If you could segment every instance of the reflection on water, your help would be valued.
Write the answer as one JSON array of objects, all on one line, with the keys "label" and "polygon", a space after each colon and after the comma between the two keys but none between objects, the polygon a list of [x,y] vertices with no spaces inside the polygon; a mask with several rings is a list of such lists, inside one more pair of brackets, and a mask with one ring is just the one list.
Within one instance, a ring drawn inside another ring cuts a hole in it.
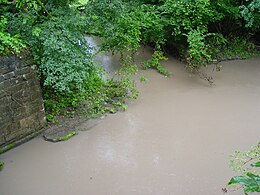
[{"label": "reflection on water", "polygon": [[87,42],[93,47],[93,53],[97,53],[95,59],[98,64],[104,67],[104,69],[108,72],[113,72],[119,69],[120,67],[120,63],[119,59],[120,59],[118,55],[114,55],[114,57],[111,53],[99,52],[98,51],[100,48],[101,40],[95,37],[86,37]]}]

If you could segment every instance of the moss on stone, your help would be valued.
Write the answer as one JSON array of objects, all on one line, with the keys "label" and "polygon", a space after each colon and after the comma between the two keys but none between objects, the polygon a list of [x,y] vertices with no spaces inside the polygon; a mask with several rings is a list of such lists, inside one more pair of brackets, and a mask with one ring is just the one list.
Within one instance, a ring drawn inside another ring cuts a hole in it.
[{"label": "moss on stone", "polygon": [[69,139],[75,135],[76,135],[76,132],[74,131],[66,135],[59,138],[60,141],[65,141]]},{"label": "moss on stone", "polygon": [[78,133],[76,131],[72,131],[72,132],[60,137],[56,138],[51,138],[44,135],[45,136],[43,136],[46,141],[49,141],[54,143],[62,141],[65,141],[76,135]]},{"label": "moss on stone", "polygon": [[16,144],[12,143],[10,144],[9,144],[1,148],[0,149],[0,154],[1,154],[15,147],[15,145]]}]

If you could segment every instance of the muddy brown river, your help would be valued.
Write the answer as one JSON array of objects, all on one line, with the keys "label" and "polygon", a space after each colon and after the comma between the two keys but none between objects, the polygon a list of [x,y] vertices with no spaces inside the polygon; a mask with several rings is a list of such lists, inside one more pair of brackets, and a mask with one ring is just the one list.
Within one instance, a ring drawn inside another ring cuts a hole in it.
[{"label": "muddy brown river", "polygon": [[[125,112],[121,112],[83,124],[77,128],[84,130],[75,137],[65,142],[55,144],[44,141],[40,136],[0,156],[0,160],[5,162],[5,168],[0,174],[0,195],[122,195],[126,194],[135,195],[219,195],[223,194],[221,190],[234,174],[228,167],[228,157],[236,150],[246,150],[260,140],[260,59],[256,58],[240,61],[230,61],[221,63],[223,69],[219,72],[212,72],[213,66],[209,66],[207,72],[214,77],[215,83],[211,86],[197,76],[191,75],[185,71],[184,65],[171,57],[163,63],[172,74],[170,78],[165,78],[154,70],[140,71],[139,75],[143,75],[148,79],[145,83],[138,82],[140,95],[138,99],[129,103],[129,107]],[[102,53],[99,58],[107,69],[112,69],[117,62],[116,58]],[[137,63],[150,57],[152,50],[148,48],[142,48],[136,58]],[[243,194],[241,190],[230,194],[239,195]]]}]

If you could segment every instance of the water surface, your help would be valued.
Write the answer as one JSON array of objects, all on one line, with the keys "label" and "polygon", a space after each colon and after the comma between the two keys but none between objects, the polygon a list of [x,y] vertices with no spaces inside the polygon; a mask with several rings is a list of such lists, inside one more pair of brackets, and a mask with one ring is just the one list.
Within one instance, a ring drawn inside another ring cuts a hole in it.
[{"label": "water surface", "polygon": [[[259,120],[260,112],[260,58],[255,58],[243,61],[232,61],[220,63],[223,67],[221,72],[211,72],[212,67],[209,68],[208,73],[214,75],[215,85],[211,86],[206,82],[186,72],[183,64],[170,57],[163,65],[173,74],[170,78],[165,78],[153,70],[141,71],[141,74],[146,76],[148,82],[137,84],[140,91],[140,96],[138,100],[131,102],[127,111],[108,116],[90,123],[86,123],[77,128],[84,130],[79,135],[65,142],[55,144],[46,142],[39,137],[0,156],[0,160],[5,162],[5,168],[0,174],[0,195],[64,195],[109,194],[113,195],[132,194],[143,195],[147,194],[202,195],[222,195],[221,189],[234,174],[228,167],[228,156],[236,150],[246,150],[252,145],[259,141],[260,124]],[[137,63],[144,59],[148,59],[152,52],[150,48],[142,48],[136,59]],[[117,62],[116,58],[104,54],[103,62],[105,67],[114,69],[112,62]],[[240,191],[232,194],[244,194]]]}]

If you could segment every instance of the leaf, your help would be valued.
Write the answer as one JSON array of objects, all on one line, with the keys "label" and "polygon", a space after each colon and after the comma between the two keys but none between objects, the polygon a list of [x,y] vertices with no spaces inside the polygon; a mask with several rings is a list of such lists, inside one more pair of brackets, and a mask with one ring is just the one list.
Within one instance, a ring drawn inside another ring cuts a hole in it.
[{"label": "leaf", "polygon": [[4,163],[0,161],[0,170],[1,172],[4,167]]},{"label": "leaf", "polygon": [[260,177],[251,173],[247,173],[246,176],[236,176],[231,179],[228,184],[229,185],[234,185],[238,184],[243,186],[244,190],[244,191],[246,194],[252,192],[260,192]]},{"label": "leaf", "polygon": [[35,37],[39,37],[42,30],[40,29],[42,28],[36,27],[32,29],[32,35],[37,36]]},{"label": "leaf", "polygon": [[253,164],[250,165],[253,167],[260,167],[260,161],[258,162],[257,162]]}]

